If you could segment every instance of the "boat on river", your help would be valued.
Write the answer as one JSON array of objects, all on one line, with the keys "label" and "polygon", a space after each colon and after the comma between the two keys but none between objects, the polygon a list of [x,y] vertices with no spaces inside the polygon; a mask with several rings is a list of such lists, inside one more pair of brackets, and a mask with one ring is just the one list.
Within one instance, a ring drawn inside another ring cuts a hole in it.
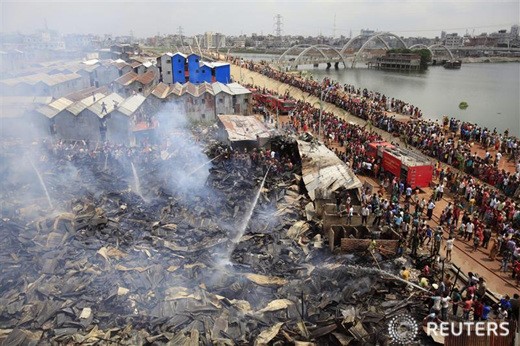
[{"label": "boat on river", "polygon": [[460,69],[461,67],[461,61],[459,60],[448,60],[450,61],[446,61],[444,65],[443,64],[444,68],[449,69]]}]

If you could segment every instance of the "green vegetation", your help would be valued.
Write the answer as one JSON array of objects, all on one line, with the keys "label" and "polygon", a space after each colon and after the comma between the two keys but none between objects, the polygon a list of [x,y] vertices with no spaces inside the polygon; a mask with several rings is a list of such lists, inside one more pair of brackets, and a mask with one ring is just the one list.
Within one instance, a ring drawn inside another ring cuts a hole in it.
[{"label": "green vegetation", "polygon": [[416,54],[420,55],[421,60],[420,62],[420,66],[421,70],[423,70],[427,69],[428,65],[432,58],[431,53],[428,49],[417,49],[411,50],[409,49],[399,48],[397,49],[391,49],[386,52],[386,54],[394,53],[403,54]]}]

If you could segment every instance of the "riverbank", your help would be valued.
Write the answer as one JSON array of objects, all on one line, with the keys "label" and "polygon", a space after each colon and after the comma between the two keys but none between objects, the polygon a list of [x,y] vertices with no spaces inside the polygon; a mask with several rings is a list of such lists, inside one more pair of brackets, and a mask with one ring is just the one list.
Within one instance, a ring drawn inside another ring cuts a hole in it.
[{"label": "riverbank", "polygon": [[[500,264],[495,261],[488,261],[481,252],[473,253],[471,247],[468,248],[465,243],[461,242],[454,251],[453,258],[453,262],[462,268],[463,272],[473,271],[477,270],[480,275],[485,277],[488,282],[488,288],[494,292],[499,292],[503,294],[512,294],[517,292],[517,289],[509,278],[496,270]],[[319,107],[319,99],[295,87],[277,81],[255,72],[232,65],[232,73],[235,79],[244,83],[251,83],[259,87],[264,87],[282,94],[288,91],[291,96],[295,98],[309,103],[315,107]],[[324,111],[331,112],[349,122],[363,126],[367,123],[359,118],[353,116],[342,109],[324,101],[323,106]],[[380,129],[371,128],[387,140],[392,141],[405,145],[400,139]],[[436,220],[438,220],[443,209],[447,202],[454,202],[452,198],[446,197],[443,199],[446,203],[440,203],[439,208],[435,209]],[[423,196],[428,197],[433,193],[431,189],[426,188]],[[430,223],[435,226],[438,224],[434,221]]]},{"label": "riverbank", "polygon": [[505,57],[497,56],[495,57],[470,57],[462,58],[461,61],[466,64],[469,63],[503,63],[516,62],[520,62],[520,57]]}]

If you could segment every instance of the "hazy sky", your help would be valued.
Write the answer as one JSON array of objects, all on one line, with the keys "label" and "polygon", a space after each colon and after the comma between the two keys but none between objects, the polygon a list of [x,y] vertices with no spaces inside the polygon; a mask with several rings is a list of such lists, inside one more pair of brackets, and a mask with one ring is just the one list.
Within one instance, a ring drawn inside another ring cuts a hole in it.
[{"label": "hazy sky", "polygon": [[471,1],[396,1],[392,0],[378,1],[265,1],[261,2],[245,1],[101,1],[24,1],[0,0],[1,12],[1,31],[31,33],[44,27],[45,19],[49,28],[64,33],[85,33],[127,35],[132,31],[138,37],[175,33],[181,25],[186,36],[211,31],[232,35],[258,33],[274,33],[274,15],[282,14],[283,34],[316,35],[320,33],[331,37],[334,32],[334,16],[336,25],[336,36],[349,34],[351,29],[354,36],[363,28],[384,31],[390,31],[403,36],[421,36],[432,37],[439,36],[441,30],[463,34],[468,28],[470,33],[491,32],[501,29],[510,29],[510,25],[520,23],[520,1],[489,1],[485,2]]}]

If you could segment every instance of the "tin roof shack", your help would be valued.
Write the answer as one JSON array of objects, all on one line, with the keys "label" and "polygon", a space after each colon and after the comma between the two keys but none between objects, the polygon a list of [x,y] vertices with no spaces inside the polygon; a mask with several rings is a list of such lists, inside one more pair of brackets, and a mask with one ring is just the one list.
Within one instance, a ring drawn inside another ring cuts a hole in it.
[{"label": "tin roof shack", "polygon": [[383,155],[382,168],[387,172],[389,172],[400,180],[405,182],[413,188],[420,187],[426,187],[430,185],[433,177],[433,165],[431,161],[421,154],[416,153],[410,150],[396,147],[394,148],[385,148]]},{"label": "tin roof shack", "polygon": [[52,97],[48,96],[37,97],[29,96],[0,96],[0,103],[1,107],[0,118],[0,134],[1,138],[19,137],[24,134],[28,134],[31,139],[46,137],[50,135],[50,123],[49,119],[41,116],[37,109],[43,105],[47,104],[52,101]]},{"label": "tin roof shack", "polygon": [[270,131],[263,123],[263,122],[254,116],[230,115],[218,115],[218,122],[219,132],[218,136],[221,141],[228,144],[235,149],[242,149],[244,148],[251,149],[265,146],[270,141]]},{"label": "tin roof shack", "polygon": [[134,120],[135,113],[139,111],[146,99],[143,95],[137,94],[124,100],[116,107],[114,111],[104,117],[106,124],[106,139],[113,143],[123,144],[134,143],[133,130],[132,124]]},{"label": "tin roof shack", "polygon": [[362,186],[361,182],[350,168],[330,150],[323,144],[313,140],[309,142],[302,140],[297,140],[299,152],[302,162],[302,178],[309,196],[315,203],[320,199],[330,201],[335,204],[335,193],[343,189],[349,192],[353,201],[359,201],[359,190]]},{"label": "tin roof shack", "polygon": [[36,96],[51,96],[55,98],[61,97],[72,92],[86,88],[90,86],[90,81],[88,76],[75,73],[67,73],[69,74],[58,73],[50,75],[43,73],[40,73],[8,79],[0,80],[0,94],[8,96],[25,96],[29,95]]},{"label": "tin roof shack", "polygon": [[121,71],[114,63],[110,62],[103,62],[94,72],[94,76],[95,78],[94,82],[94,86],[98,87],[108,85],[121,76]]},{"label": "tin roof shack", "polygon": [[115,80],[115,86],[117,91],[128,96],[137,93],[141,93],[146,96],[150,94],[158,81],[158,77],[153,70],[151,70],[141,75],[131,71]]},{"label": "tin roof shack", "polygon": [[322,219],[322,229],[325,236],[329,234],[330,228],[334,225],[346,225],[346,215],[339,213],[336,208],[336,194],[341,192],[342,194],[350,196],[355,210],[359,208],[359,190],[362,186],[361,182],[349,167],[331,151],[324,145],[311,138],[313,136],[307,136],[306,139],[311,141],[299,140],[297,142],[302,164],[302,180],[306,190],[310,198],[314,203],[314,208],[316,215]]},{"label": "tin roof shack", "polygon": [[238,114],[247,115],[251,114],[251,109],[252,101],[251,103],[252,94],[250,90],[237,83],[223,84],[218,82],[212,84],[212,85],[216,99],[216,114]]},{"label": "tin roof shack", "polygon": [[184,103],[187,117],[192,121],[204,122],[216,120],[216,116],[214,104],[214,94],[213,89],[210,84],[206,83],[198,85],[193,84],[189,82],[185,84]]},{"label": "tin roof shack", "polygon": [[56,136],[61,139],[68,140],[85,140],[96,141],[103,140],[106,133],[106,124],[103,118],[114,110],[115,106],[123,101],[122,97],[115,92],[105,97],[97,98],[94,102],[94,97],[90,96],[81,101],[73,103],[53,117],[55,126]]}]

